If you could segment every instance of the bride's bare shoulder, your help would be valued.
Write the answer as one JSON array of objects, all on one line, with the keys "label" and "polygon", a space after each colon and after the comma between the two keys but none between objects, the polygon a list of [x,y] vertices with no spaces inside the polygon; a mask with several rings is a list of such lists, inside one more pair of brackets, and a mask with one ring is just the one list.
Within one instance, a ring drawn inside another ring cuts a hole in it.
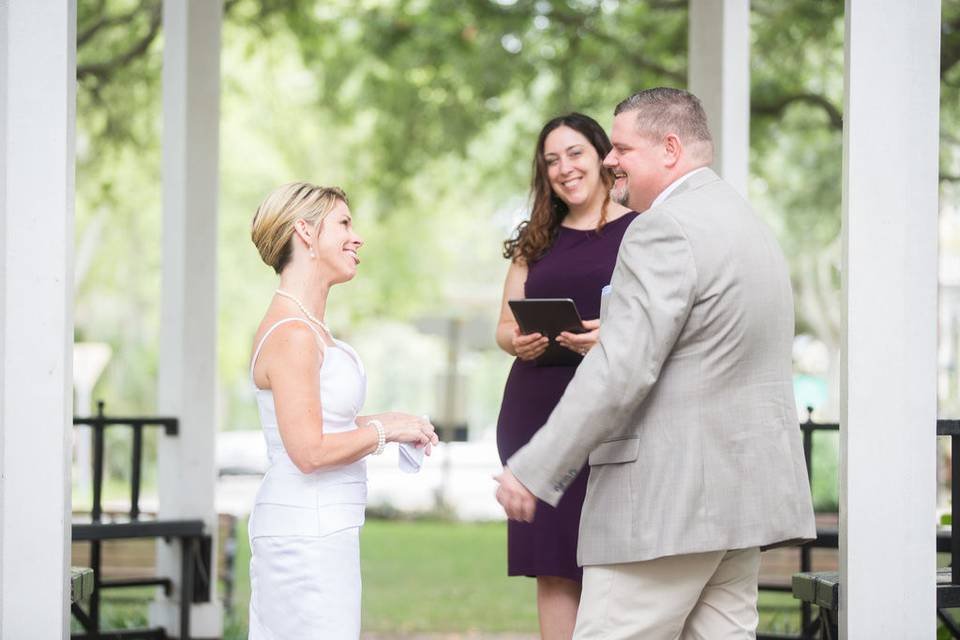
[{"label": "bride's bare shoulder", "polygon": [[318,331],[311,326],[308,321],[297,318],[285,318],[278,321],[262,324],[258,331],[258,340],[262,340],[268,331],[270,334],[267,342],[288,342],[302,346],[318,342],[319,338]]},{"label": "bride's bare shoulder", "polygon": [[258,361],[279,359],[290,365],[298,362],[311,363],[322,358],[324,349],[318,334],[306,321],[286,318],[275,319],[266,317],[258,329],[254,342],[254,353],[259,346],[260,352]]}]

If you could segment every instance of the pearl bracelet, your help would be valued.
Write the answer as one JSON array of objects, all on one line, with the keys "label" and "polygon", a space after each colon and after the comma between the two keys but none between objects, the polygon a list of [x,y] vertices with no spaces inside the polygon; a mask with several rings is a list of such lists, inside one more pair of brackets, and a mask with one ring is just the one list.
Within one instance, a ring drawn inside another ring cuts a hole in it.
[{"label": "pearl bracelet", "polygon": [[373,426],[377,431],[377,447],[372,455],[379,455],[383,453],[386,443],[386,436],[384,427],[381,421],[374,419],[368,420],[368,425]]}]

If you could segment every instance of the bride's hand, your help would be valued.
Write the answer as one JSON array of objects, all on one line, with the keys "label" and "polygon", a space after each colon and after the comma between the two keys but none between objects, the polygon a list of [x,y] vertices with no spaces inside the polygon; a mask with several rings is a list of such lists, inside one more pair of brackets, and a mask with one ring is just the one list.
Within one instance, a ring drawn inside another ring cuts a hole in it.
[{"label": "bride's hand", "polygon": [[398,412],[388,412],[371,417],[380,421],[383,425],[387,442],[401,442],[414,443],[417,448],[425,447],[425,454],[430,455],[432,446],[438,444],[439,440],[434,427],[429,421],[419,416]]}]

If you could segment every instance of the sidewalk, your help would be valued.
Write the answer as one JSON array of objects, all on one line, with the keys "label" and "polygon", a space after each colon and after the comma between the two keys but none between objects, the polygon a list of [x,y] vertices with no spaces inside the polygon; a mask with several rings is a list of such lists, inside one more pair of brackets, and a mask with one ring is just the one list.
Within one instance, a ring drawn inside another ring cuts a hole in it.
[{"label": "sidewalk", "polygon": [[[367,457],[368,479],[368,505],[372,508],[388,508],[407,513],[425,512],[435,507],[437,494],[442,493],[446,501],[453,509],[458,520],[469,521],[503,521],[505,516],[495,497],[496,484],[492,477],[502,470],[493,434],[490,430],[487,438],[469,442],[442,443],[417,474],[406,474],[399,469],[397,444],[389,444],[382,456]],[[267,464],[266,446],[261,431],[229,431],[218,433],[216,441],[216,469],[227,474],[218,476],[216,488],[216,509],[218,513],[229,513],[240,516],[248,514]],[[144,497],[140,505],[148,504]]]}]

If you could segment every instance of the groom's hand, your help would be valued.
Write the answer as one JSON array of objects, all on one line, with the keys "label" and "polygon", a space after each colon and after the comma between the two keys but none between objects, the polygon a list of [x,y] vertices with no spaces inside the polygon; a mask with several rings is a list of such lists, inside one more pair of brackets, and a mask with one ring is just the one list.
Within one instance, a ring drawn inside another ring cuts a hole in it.
[{"label": "groom's hand", "polygon": [[502,473],[494,477],[499,484],[495,497],[504,509],[508,518],[524,522],[533,522],[536,506],[536,498],[514,475],[509,468],[504,467]]}]

